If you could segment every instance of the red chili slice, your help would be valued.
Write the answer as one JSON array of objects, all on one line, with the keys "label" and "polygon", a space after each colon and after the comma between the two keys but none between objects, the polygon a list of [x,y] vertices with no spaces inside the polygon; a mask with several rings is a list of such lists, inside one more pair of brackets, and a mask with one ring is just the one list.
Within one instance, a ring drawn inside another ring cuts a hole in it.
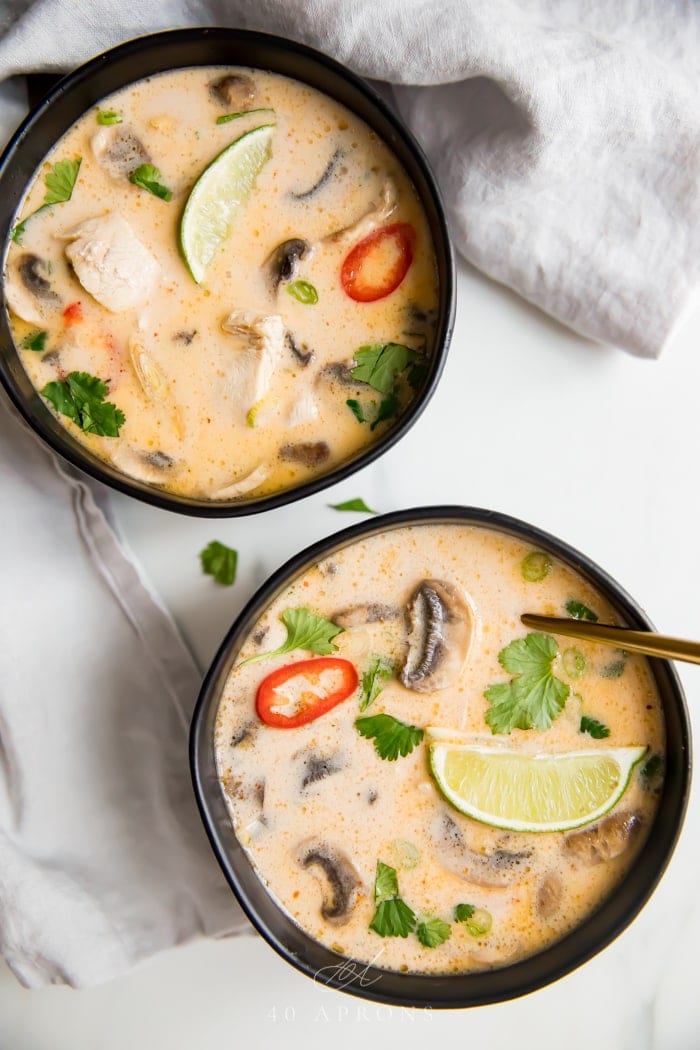
[{"label": "red chili slice", "polygon": [[[413,246],[415,239],[415,231],[409,223],[395,223],[375,230],[354,246],[342,263],[340,277],[343,288],[348,296],[358,302],[371,302],[386,297],[399,287],[413,261]],[[382,255],[391,249],[388,265],[381,275],[373,275],[371,271],[381,265]]]},{"label": "red chili slice", "polygon": [[256,709],[260,719],[268,725],[285,728],[294,728],[312,721],[327,712],[347,698],[357,689],[358,675],[354,666],[347,660],[331,657],[322,657],[289,664],[275,670],[260,683],[256,697]]},{"label": "red chili slice", "polygon": [[82,305],[80,301],[75,301],[67,306],[64,310],[63,313],[64,324],[68,327],[83,321],[83,316]]}]

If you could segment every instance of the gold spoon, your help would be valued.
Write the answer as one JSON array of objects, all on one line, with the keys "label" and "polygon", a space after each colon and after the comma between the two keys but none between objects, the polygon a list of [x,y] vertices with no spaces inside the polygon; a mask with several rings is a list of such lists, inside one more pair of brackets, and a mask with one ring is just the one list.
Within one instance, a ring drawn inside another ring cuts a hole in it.
[{"label": "gold spoon", "polygon": [[521,616],[521,621],[525,626],[557,634],[601,643],[629,651],[642,653],[648,656],[676,659],[700,665],[700,643],[662,635],[653,632],[567,618],[559,618],[527,613]]}]

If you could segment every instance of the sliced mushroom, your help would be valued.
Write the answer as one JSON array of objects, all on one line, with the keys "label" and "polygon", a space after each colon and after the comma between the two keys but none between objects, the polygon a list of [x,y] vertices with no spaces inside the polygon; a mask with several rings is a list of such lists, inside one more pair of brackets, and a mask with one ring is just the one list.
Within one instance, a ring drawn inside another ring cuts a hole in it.
[{"label": "sliced mushroom", "polygon": [[349,859],[342,851],[322,840],[308,840],[299,847],[299,861],[305,869],[313,869],[322,886],[322,896],[321,915],[328,922],[334,925],[343,925],[348,921],[356,901],[361,881],[359,875]]},{"label": "sliced mushroom", "polygon": [[140,305],[154,289],[160,270],[156,259],[137,236],[127,221],[117,213],[109,213],[84,221],[67,236],[70,241],[65,252],[83,288],[108,310],[118,312]]},{"label": "sliced mushroom", "polygon": [[334,362],[324,367],[319,373],[319,377],[332,383],[336,382],[345,387],[352,387],[357,389],[368,386],[352,376],[352,371],[355,366],[353,363],[340,362]]},{"label": "sliced mushroom", "polygon": [[234,498],[246,494],[258,487],[267,479],[270,473],[270,469],[266,464],[261,463],[248,474],[227,486],[212,491],[208,494],[210,499],[221,499],[219,500]]},{"label": "sliced mushroom", "polygon": [[306,751],[303,757],[303,772],[301,782],[301,789],[303,790],[340,771],[345,767],[341,757],[337,754],[325,756],[312,751]]},{"label": "sliced mushroom", "polygon": [[560,910],[564,891],[563,884],[559,875],[554,872],[548,872],[543,877],[538,887],[536,897],[536,908],[538,915],[545,919],[551,919]]},{"label": "sliced mushroom", "polygon": [[244,723],[233,735],[231,739],[231,747],[237,747],[247,743],[251,744],[257,735],[258,723],[252,720]]},{"label": "sliced mushroom", "polygon": [[473,633],[473,615],[465,597],[455,585],[441,580],[423,580],[410,599],[406,612],[409,626],[408,651],[399,677],[404,687],[420,692],[430,692],[451,686],[457,679],[466,660]]},{"label": "sliced mushroom", "polygon": [[330,448],[324,440],[316,442],[288,443],[280,447],[280,458],[286,461],[297,462],[308,467],[316,467],[325,462],[330,457]]},{"label": "sliced mushroom", "polygon": [[336,170],[338,164],[343,155],[343,151],[341,147],[337,147],[318,180],[307,190],[298,193],[290,192],[289,197],[296,201],[304,201],[309,199],[322,189],[332,177]]},{"label": "sliced mushroom", "polygon": [[395,621],[401,618],[402,612],[398,607],[378,602],[369,602],[347,607],[335,612],[332,616],[333,622],[342,627],[347,628],[362,626],[373,623],[382,623],[388,621]]},{"label": "sliced mushroom", "polygon": [[191,344],[197,334],[197,329],[191,329],[189,330],[178,330],[173,336],[174,340],[188,346]]},{"label": "sliced mushroom", "polygon": [[245,110],[255,98],[255,84],[252,78],[244,74],[227,74],[211,82],[209,86],[210,93],[215,101],[233,111]]},{"label": "sliced mushroom", "polygon": [[642,822],[637,815],[628,811],[624,811],[610,815],[591,827],[566,835],[563,846],[565,853],[572,857],[581,864],[594,865],[614,859],[626,851],[639,834]]},{"label": "sliced mushroom", "polygon": [[8,267],[5,277],[5,294],[8,305],[12,312],[22,319],[33,324],[42,324],[48,316],[62,305],[60,297],[52,288],[49,278],[49,270],[47,264],[35,254],[24,252]]},{"label": "sliced mushroom", "polygon": [[532,851],[527,849],[513,851],[503,847],[501,838],[496,838],[492,849],[479,852],[471,848],[465,840],[461,830],[449,814],[443,814],[434,821],[431,831],[439,861],[449,870],[468,882],[487,887],[506,886],[520,880]]},{"label": "sliced mushroom", "polygon": [[92,151],[98,163],[112,179],[119,180],[127,178],[142,165],[151,163],[150,155],[136,134],[128,125],[121,124],[101,127],[91,140]]},{"label": "sliced mushroom", "polygon": [[359,241],[388,220],[396,209],[398,198],[397,186],[392,178],[388,177],[382,185],[379,202],[372,202],[368,210],[364,213],[353,223],[327,236],[322,240],[332,243],[351,239]]},{"label": "sliced mushroom", "polygon": [[298,238],[294,238],[281,243],[271,254],[266,264],[270,274],[270,278],[273,288],[277,289],[281,283],[291,281],[297,276],[300,260],[309,258],[312,253],[311,245],[305,240]]},{"label": "sliced mushroom", "polygon": [[176,471],[176,463],[174,459],[160,450],[152,452],[137,449],[127,445],[119,445],[114,450],[111,457],[114,464],[119,470],[136,480],[151,484],[165,484]]},{"label": "sliced mushroom", "polygon": [[300,364],[305,367],[314,359],[314,352],[308,349],[308,346],[304,343],[298,344],[292,334],[288,331],[285,332],[285,345],[291,352]]}]

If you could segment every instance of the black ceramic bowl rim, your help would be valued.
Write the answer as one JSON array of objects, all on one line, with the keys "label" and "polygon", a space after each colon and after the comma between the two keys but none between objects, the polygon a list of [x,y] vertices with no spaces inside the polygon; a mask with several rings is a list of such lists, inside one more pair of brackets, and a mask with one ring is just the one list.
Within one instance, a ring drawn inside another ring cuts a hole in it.
[{"label": "black ceramic bowl rim", "polygon": [[288,489],[246,500],[212,501],[168,493],[126,476],[79,444],[56,419],[32,385],[23,368],[13,342],[6,309],[0,310],[0,381],[22,416],[45,442],[71,464],[122,493],[167,510],[200,517],[235,517],[261,512],[293,502],[347,478],[389,450],[416,422],[435,390],[443,368],[453,328],[455,307],[453,254],[440,194],[422,148],[378,93],[363,80],[330,57],[293,41],[253,31],[214,27],[166,31],[131,40],[97,56],[60,81],[19,127],[0,158],[0,236],[5,260],[13,217],[29,182],[49,150],[81,115],[110,93],[139,79],[172,69],[211,65],[242,65],[274,71],[309,84],[337,100],[363,119],[395,154],[414,186],[431,230],[438,274],[438,316],[432,357],[424,385],[402,416],[372,445],[339,464],[336,468]]},{"label": "black ceramic bowl rim", "polygon": [[488,527],[516,537],[552,554],[579,573],[602,593],[627,625],[645,630],[653,628],[647,616],[619,584],[587,557],[541,529],[498,512],[459,506],[440,506],[410,509],[378,517],[335,534],[311,546],[286,562],[256,593],[229,630],[207,674],[193,716],[190,740],[190,760],[195,794],[209,839],[226,877],[251,922],[274,949],[293,966],[324,985],[373,1001],[406,1007],[451,1008],[475,1006],[508,1000],[536,990],[562,977],[602,950],[631,923],[653,892],[670,859],[681,830],[689,793],[691,765],[690,728],[683,690],[673,665],[663,660],[648,662],[663,703],[667,741],[665,775],[658,810],[644,848],[629,873],[594,914],[562,939],[533,956],[496,970],[461,975],[405,974],[346,959],[310,938],[274,901],[260,881],[234,831],[217,778],[214,749],[214,727],[222,688],[246,635],[266,607],[293,579],[319,560],[358,540],[404,526],[442,523]]}]

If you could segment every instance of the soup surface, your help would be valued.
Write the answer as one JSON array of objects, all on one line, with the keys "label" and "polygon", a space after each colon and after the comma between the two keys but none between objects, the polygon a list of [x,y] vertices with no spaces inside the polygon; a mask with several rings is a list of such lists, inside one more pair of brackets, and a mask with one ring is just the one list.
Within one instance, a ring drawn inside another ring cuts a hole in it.
[{"label": "soup surface", "polygon": [[426,220],[410,182],[394,156],[370,128],[341,105],[303,83],[256,69],[189,68],[153,76],[119,91],[85,114],[48,155],[23,200],[5,262],[5,291],[16,346],[31,380],[76,439],[129,476],[180,494],[213,500],[262,495],[302,483],[361,453],[405,411],[421,385],[432,350],[437,296],[435,260]]},{"label": "soup surface", "polygon": [[[215,745],[220,782],[237,834],[263,883],[285,911],[310,935],[347,957],[392,969],[425,972],[464,972],[501,966],[536,952],[562,937],[599,906],[632,865],[653,820],[663,772],[664,728],[659,698],[645,659],[593,644],[528,633],[519,622],[524,610],[616,621],[612,608],[584,579],[563,564],[505,534],[476,526],[436,524],[394,528],[342,548],[294,579],[264,612],[245,640],[226,684],[218,710]],[[616,789],[603,771],[616,755],[625,767]],[[584,801],[589,789],[599,802]]]}]

